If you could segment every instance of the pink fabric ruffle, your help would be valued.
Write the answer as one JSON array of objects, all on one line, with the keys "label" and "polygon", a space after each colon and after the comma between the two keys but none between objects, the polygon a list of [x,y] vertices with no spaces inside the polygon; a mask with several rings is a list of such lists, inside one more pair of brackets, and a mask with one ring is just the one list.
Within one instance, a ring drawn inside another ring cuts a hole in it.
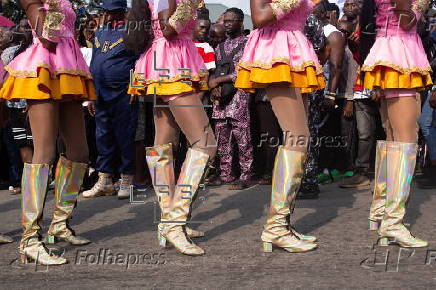
[{"label": "pink fabric ruffle", "polygon": [[417,72],[422,74],[431,71],[430,65],[427,59],[420,37],[415,33],[414,33],[382,37],[377,37],[376,41],[364,63],[362,70],[365,71],[372,71],[374,67],[380,65],[389,67],[405,74],[409,74],[413,72]]},{"label": "pink fabric ruffle", "polygon": [[310,0],[300,0],[299,6],[283,16],[280,21],[276,21],[265,27],[255,30],[249,35],[247,44],[245,48],[243,56],[238,66],[247,69],[254,67],[266,69],[270,69],[274,64],[283,63],[290,65],[292,71],[304,71],[307,66],[314,66],[319,75],[323,72],[321,65],[311,43],[306,37],[303,32],[304,25],[308,16],[314,7],[314,3]]},{"label": "pink fabric ruffle", "polygon": [[290,65],[292,71],[303,71],[308,66],[315,66],[318,74],[323,72],[317,56],[310,41],[306,38],[302,31],[297,30],[293,31],[278,29],[278,27],[272,25],[261,29],[254,30],[249,37],[243,56],[240,61],[239,66],[246,69],[253,67],[269,69],[276,63],[284,63]]},{"label": "pink fabric ruffle", "polygon": [[173,39],[170,41],[162,37],[154,40],[151,47],[140,57],[135,66],[135,73],[139,81],[144,81],[148,84],[160,81],[165,82],[173,82],[182,80],[193,81],[200,81],[199,76],[204,76],[208,74],[206,67],[194,43],[190,38],[180,37]]},{"label": "pink fabric ruffle", "polygon": [[78,45],[73,38],[63,37],[57,44],[56,53],[49,52],[41,43],[38,38],[34,38],[34,43],[14,59],[11,62],[6,68],[10,75],[17,77],[37,77],[38,68],[48,68],[53,78],[62,73],[74,75],[79,75],[91,79],[91,75]]}]

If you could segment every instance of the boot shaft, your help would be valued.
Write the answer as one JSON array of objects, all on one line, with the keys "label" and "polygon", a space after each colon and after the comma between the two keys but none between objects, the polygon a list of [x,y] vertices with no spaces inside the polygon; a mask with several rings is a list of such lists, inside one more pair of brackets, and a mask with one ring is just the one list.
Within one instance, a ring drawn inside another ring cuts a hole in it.
[{"label": "boot shaft", "polygon": [[381,227],[381,230],[385,230],[400,227],[403,223],[403,219],[406,211],[405,207],[410,195],[410,188],[416,163],[417,148],[417,144],[410,143],[388,142],[387,145],[387,186],[385,212]]},{"label": "boot shaft", "polygon": [[38,242],[40,236],[39,231],[41,228],[40,222],[42,218],[46,195],[49,177],[50,166],[47,164],[30,164],[26,163],[24,166],[22,178],[22,197],[21,201],[22,209],[22,225],[24,229],[22,239],[20,243],[20,252],[31,243],[35,243]]}]

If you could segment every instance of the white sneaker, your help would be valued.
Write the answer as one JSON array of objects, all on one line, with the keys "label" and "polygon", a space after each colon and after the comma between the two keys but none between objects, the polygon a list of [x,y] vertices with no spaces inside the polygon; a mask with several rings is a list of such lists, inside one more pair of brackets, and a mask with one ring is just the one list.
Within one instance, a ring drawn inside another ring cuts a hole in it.
[{"label": "white sneaker", "polygon": [[120,188],[118,192],[118,199],[126,199],[130,198],[131,186],[132,188],[133,175],[127,175],[121,174],[120,184]]},{"label": "white sneaker", "polygon": [[103,173],[99,173],[99,178],[95,185],[94,185],[92,189],[83,192],[82,196],[85,198],[92,198],[100,196],[105,196],[114,195],[115,191],[112,181],[112,179],[111,174]]}]

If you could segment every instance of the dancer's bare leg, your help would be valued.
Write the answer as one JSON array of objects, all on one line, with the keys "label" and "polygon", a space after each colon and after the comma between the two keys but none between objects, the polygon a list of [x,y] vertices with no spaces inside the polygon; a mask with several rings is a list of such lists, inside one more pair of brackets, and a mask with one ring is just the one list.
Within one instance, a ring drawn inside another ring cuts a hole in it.
[{"label": "dancer's bare leg", "polygon": [[59,103],[51,100],[28,100],[28,112],[33,139],[34,147],[34,151],[32,161],[35,164],[51,164],[54,160],[56,156],[56,140],[59,130]]},{"label": "dancer's bare leg", "polygon": [[297,151],[306,152],[309,141],[310,135],[307,118],[305,102],[301,93],[297,90],[293,88],[279,87],[272,87],[267,89],[267,95],[270,100],[273,110],[277,118],[284,135],[283,146],[287,149]]},{"label": "dancer's bare leg", "polygon": [[89,154],[86,136],[86,131],[82,105],[80,102],[74,101],[62,102],[59,105],[59,119],[60,135],[66,147],[66,157],[72,161],[82,163],[87,163]]}]

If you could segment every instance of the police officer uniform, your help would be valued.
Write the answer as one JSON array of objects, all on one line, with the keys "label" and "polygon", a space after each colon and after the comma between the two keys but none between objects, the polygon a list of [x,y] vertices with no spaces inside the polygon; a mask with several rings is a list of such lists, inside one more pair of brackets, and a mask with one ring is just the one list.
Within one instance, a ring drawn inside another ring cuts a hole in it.
[{"label": "police officer uniform", "polygon": [[[127,90],[130,80],[130,70],[133,69],[138,56],[126,49],[123,38],[125,31],[125,23],[115,25],[103,26],[96,33],[92,59],[90,67],[98,97],[96,103],[96,139],[98,155],[96,164],[96,168],[98,172],[113,174],[113,157],[116,156],[116,150],[119,149],[121,160],[121,165],[118,171],[122,174],[135,174],[134,161],[134,143],[138,117],[137,104],[130,104],[130,95],[127,94]],[[126,9],[127,5],[125,0],[110,0],[104,2],[103,10],[111,10]]]}]

